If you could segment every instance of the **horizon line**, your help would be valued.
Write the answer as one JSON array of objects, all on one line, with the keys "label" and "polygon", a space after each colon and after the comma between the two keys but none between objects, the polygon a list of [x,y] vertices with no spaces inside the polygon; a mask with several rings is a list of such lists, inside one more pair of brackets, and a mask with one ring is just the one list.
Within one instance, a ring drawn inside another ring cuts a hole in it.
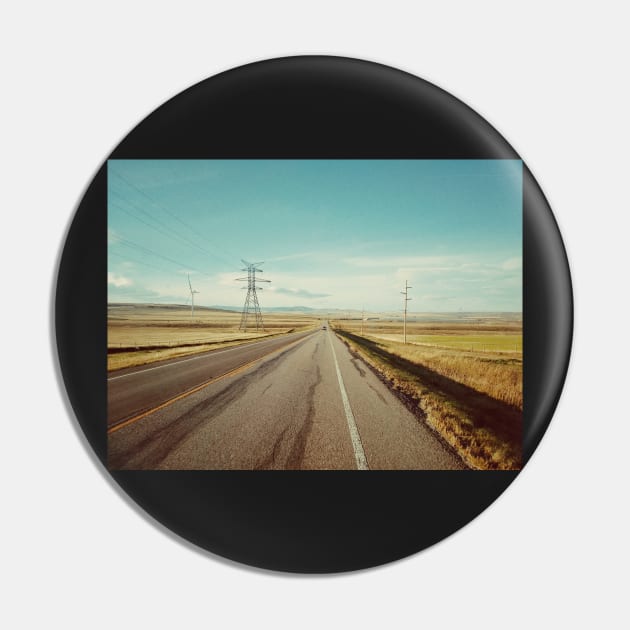
[{"label": "horizon line", "polygon": [[[353,307],[310,307],[302,305],[293,305],[291,306],[269,306],[265,307],[261,306],[261,310],[269,309],[300,310],[325,311],[388,312],[398,312],[398,309],[364,309]],[[448,310],[414,311],[408,310],[407,313],[426,314],[455,314],[478,313],[489,313],[522,314],[523,310]],[[117,305],[165,306],[188,308],[190,304],[170,302],[136,302],[138,301],[112,302],[108,301],[106,305]],[[223,310],[227,309],[239,311],[242,310],[242,306],[232,305],[197,305],[196,303],[195,308],[204,309],[216,309]]]}]

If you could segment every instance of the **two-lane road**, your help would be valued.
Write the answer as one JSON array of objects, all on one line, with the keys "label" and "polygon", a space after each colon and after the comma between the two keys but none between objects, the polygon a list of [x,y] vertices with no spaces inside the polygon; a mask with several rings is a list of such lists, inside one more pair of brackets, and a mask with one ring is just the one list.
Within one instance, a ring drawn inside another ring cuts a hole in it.
[{"label": "two-lane road", "polygon": [[117,371],[108,378],[108,427],[117,424],[139,413],[156,407],[160,404],[218,377],[313,333],[312,331],[295,333],[246,344],[211,351],[187,357],[162,361],[145,366],[129,368]]},{"label": "two-lane road", "polygon": [[109,379],[110,418],[109,437],[109,465],[117,469],[462,469],[464,464],[415,418],[361,360],[352,356],[345,345],[327,328],[219,351],[206,355],[116,374]]}]

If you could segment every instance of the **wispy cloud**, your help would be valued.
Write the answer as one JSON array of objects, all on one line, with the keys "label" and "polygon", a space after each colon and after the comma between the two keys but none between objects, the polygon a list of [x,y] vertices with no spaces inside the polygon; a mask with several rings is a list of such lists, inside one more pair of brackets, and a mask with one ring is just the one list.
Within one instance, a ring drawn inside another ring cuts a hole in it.
[{"label": "wispy cloud", "polygon": [[449,267],[456,263],[462,264],[466,259],[462,256],[357,256],[343,259],[343,262],[354,267],[365,268],[400,268],[400,267],[421,269],[426,268],[445,267]]},{"label": "wispy cloud", "polygon": [[331,294],[323,293],[316,293],[303,289],[281,288],[276,287],[269,289],[276,293],[297,297],[308,299],[313,299],[329,297]]},{"label": "wispy cloud", "polygon": [[121,275],[112,272],[108,272],[108,285],[111,285],[117,288],[132,286],[133,282],[131,279]]},{"label": "wispy cloud", "polygon": [[501,266],[502,269],[510,271],[513,270],[522,270],[522,257],[513,257],[503,262]]}]

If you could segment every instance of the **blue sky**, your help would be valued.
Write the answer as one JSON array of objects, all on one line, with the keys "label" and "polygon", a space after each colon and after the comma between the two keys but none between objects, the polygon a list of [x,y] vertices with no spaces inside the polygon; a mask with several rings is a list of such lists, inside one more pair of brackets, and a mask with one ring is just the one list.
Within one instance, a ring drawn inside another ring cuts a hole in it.
[{"label": "blue sky", "polygon": [[522,311],[522,166],[520,161],[488,160],[114,160],[108,162],[108,301],[185,303],[189,296],[187,274],[197,291],[196,304],[241,306],[245,293],[235,278],[242,276],[240,259],[264,261],[262,278],[272,280],[258,296],[262,307],[297,306],[395,311],[403,309],[401,292],[407,279],[411,285],[409,309],[418,312],[485,311]]}]

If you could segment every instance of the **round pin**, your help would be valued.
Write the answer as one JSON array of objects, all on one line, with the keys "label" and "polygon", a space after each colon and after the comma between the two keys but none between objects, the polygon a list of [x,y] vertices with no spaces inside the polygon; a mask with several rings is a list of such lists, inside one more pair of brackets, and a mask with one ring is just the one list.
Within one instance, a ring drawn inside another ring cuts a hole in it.
[{"label": "round pin", "polygon": [[143,120],[106,159],[85,193],[69,230],[59,268],[56,298],[56,329],[59,360],[68,396],[83,432],[108,473],[148,514],[202,549],[248,565],[292,572],[340,572],[375,566],[415,553],[445,538],[476,517],[504,491],[527,462],[548,425],[560,395],[569,359],[572,331],[572,296],[569,270],[559,230],[543,194],[519,156],[488,122],[450,94],[423,80],[391,68],[359,60],[330,57],[292,57],[251,64],[205,80],[174,97]]}]

